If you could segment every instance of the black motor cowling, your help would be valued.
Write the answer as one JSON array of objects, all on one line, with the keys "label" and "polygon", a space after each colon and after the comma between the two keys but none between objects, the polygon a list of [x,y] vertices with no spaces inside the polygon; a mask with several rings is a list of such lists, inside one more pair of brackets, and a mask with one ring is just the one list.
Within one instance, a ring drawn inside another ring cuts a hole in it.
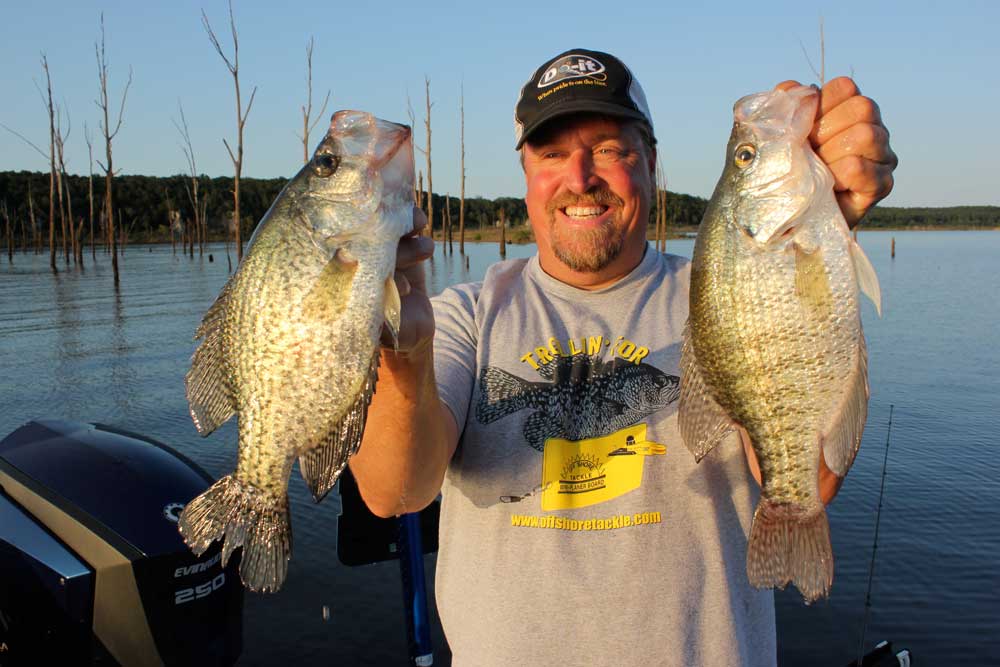
[{"label": "black motor cowling", "polygon": [[99,425],[47,420],[27,423],[0,442],[0,664],[230,665],[237,661],[242,645],[243,589],[238,576],[238,553],[222,568],[217,544],[200,557],[194,557],[177,532],[177,516],[187,502],[209,487],[213,479],[190,460],[165,445],[142,436]]}]

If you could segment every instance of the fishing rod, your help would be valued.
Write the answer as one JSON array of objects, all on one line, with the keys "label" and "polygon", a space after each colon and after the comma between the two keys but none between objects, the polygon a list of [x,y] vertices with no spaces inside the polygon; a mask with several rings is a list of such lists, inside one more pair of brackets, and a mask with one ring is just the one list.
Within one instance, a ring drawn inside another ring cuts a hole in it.
[{"label": "fishing rod", "polygon": [[880,522],[887,471],[887,463],[894,405],[891,404],[887,431],[879,497],[872,551],[865,603],[865,611],[856,665],[862,665],[867,625],[870,617],[871,603],[871,593],[875,567]]}]

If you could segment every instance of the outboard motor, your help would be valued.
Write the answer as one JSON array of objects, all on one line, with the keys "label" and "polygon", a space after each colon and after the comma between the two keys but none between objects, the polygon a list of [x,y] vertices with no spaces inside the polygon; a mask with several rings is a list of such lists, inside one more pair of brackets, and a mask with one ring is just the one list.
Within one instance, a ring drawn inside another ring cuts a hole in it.
[{"label": "outboard motor", "polygon": [[177,530],[177,518],[184,505],[211,485],[212,477],[183,455],[151,439],[105,426],[64,421],[40,421],[27,423],[0,442],[0,666],[28,664],[165,665],[232,665],[242,649],[243,588],[238,575],[239,553],[223,569],[218,544],[198,558],[187,548]]}]

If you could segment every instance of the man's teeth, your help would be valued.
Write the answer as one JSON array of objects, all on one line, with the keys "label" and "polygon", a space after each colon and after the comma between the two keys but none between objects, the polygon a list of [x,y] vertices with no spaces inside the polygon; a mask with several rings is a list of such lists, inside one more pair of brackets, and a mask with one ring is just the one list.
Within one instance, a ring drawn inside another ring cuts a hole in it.
[{"label": "man's teeth", "polygon": [[608,208],[601,206],[569,206],[564,209],[566,215],[575,218],[595,217],[604,213]]}]

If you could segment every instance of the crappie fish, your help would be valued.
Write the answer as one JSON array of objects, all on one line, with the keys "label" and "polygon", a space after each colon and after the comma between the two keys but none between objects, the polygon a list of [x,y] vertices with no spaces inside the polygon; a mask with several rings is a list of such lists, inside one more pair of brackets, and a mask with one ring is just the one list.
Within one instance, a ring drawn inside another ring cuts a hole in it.
[{"label": "crappie fish", "polygon": [[542,452],[546,438],[557,437],[579,440],[606,435],[636,423],[677,399],[679,379],[645,363],[636,364],[618,359],[608,362],[602,361],[595,355],[575,355],[571,357],[558,356],[538,363],[537,372],[546,381],[534,383],[495,367],[485,367],[480,374],[481,395],[476,410],[476,418],[482,423],[487,424],[522,410],[532,411],[523,428],[525,439],[534,448]]},{"label": "crappie fish", "polygon": [[195,337],[202,339],[185,380],[191,416],[200,434],[205,437],[234,414],[238,414],[239,451],[236,470],[189,503],[179,518],[179,530],[190,548],[199,556],[214,540],[223,539],[223,565],[237,547],[243,547],[240,575],[251,590],[275,591],[283,584],[291,549],[291,531],[286,488],[295,458],[316,502],[324,497],[360,444],[366,413],[375,386],[380,334],[384,321],[394,334],[399,325],[400,299],[393,277],[398,239],[413,229],[413,154],[409,128],[357,111],[339,111],[310,162],[285,186],[255,231],[243,261],[202,320]]},{"label": "crappie fish", "polygon": [[855,458],[865,424],[869,394],[866,349],[859,310],[859,286],[880,309],[879,285],[872,266],[850,234],[833,193],[833,176],[811,149],[808,138],[818,106],[818,91],[805,86],[747,96],[735,103],[733,130],[728,144],[726,165],[698,231],[692,262],[689,317],[682,350],[679,425],[684,442],[699,460],[738,425],[747,431],[762,472],[761,498],[753,518],[747,549],[747,575],[755,587],[783,587],[792,581],[808,602],[828,594],[834,571],[828,524],[818,485],[821,455],[832,472],[844,477]]}]

